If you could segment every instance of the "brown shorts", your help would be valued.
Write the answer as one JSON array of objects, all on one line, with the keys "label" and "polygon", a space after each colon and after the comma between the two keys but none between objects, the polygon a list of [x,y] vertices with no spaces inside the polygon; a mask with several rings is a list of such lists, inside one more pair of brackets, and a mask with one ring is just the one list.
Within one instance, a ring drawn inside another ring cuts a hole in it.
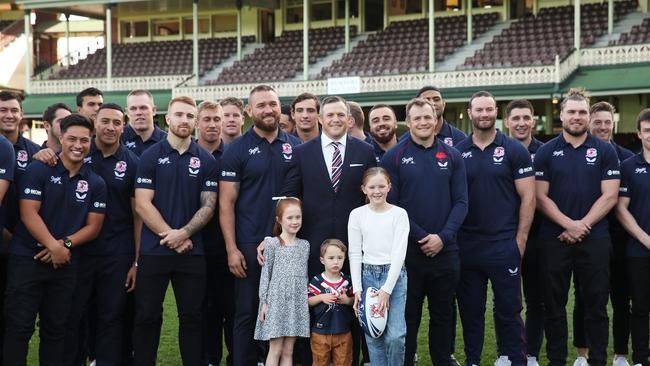
[{"label": "brown shorts", "polygon": [[327,335],[313,332],[311,334],[311,346],[313,361],[312,366],[329,366],[330,362],[335,366],[350,366],[352,363],[352,337],[351,332]]}]

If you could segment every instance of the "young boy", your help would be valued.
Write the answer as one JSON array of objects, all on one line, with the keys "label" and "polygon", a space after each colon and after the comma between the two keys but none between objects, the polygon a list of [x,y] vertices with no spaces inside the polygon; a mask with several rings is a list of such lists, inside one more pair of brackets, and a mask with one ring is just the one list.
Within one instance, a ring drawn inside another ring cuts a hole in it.
[{"label": "young boy", "polygon": [[341,269],[344,264],[347,248],[339,239],[326,239],[320,247],[320,260],[325,268],[324,272],[312,278],[309,284],[309,305],[311,309],[311,346],[313,358],[313,366],[329,366],[331,361],[333,365],[350,365],[352,361],[352,341],[351,328],[353,317],[351,305],[354,301],[351,284],[347,276],[342,273]]}]

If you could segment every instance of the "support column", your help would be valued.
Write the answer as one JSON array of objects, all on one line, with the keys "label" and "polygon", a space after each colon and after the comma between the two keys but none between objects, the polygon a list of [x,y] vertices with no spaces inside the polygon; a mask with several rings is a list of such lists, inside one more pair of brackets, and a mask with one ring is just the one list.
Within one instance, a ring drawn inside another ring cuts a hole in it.
[{"label": "support column", "polygon": [[69,20],[70,14],[65,14],[66,24],[66,29],[65,33],[66,41],[66,55],[65,57],[68,67],[71,63],[70,40],[70,22]]},{"label": "support column", "polygon": [[429,72],[432,73],[434,72],[435,64],[435,30],[434,7],[434,0],[428,0],[429,14],[428,24],[429,26],[429,42],[428,46],[429,50]]},{"label": "support column", "polygon": [[472,28],[472,0],[466,0],[467,6],[467,43],[469,46],[472,42],[473,35]]},{"label": "support column", "polygon": [[581,7],[580,0],[574,0],[574,48],[579,51],[581,47],[581,11]]},{"label": "support column", "polygon": [[346,53],[350,51],[350,21],[349,0],[345,0],[344,22],[345,28],[345,51]]},{"label": "support column", "polygon": [[614,1],[612,0],[608,0],[608,34],[612,34],[613,33],[614,23]]},{"label": "support column", "polygon": [[383,29],[387,28],[389,24],[389,0],[384,0],[383,4],[384,12]]},{"label": "support column", "polygon": [[25,94],[30,94],[30,90],[32,67],[32,52],[30,39],[31,25],[30,18],[31,10],[27,9],[24,12],[24,32],[27,45],[24,57],[25,59],[24,65],[25,89]]},{"label": "support column", "polygon": [[305,81],[309,79],[309,18],[309,4],[309,0],[303,0],[303,77]]},{"label": "support column", "polygon": [[111,4],[106,4],[105,8],[106,16],[106,22],[105,26],[106,30],[106,42],[105,40],[106,48],[106,89],[110,91],[112,88],[112,33],[111,10]]},{"label": "support column", "polygon": [[242,59],[242,6],[240,1],[238,1],[237,4],[237,59],[240,60]]},{"label": "support column", "polygon": [[198,35],[199,37],[198,20],[198,0],[193,0],[192,17],[193,15],[193,69],[194,79],[195,85],[199,86],[199,42]]}]

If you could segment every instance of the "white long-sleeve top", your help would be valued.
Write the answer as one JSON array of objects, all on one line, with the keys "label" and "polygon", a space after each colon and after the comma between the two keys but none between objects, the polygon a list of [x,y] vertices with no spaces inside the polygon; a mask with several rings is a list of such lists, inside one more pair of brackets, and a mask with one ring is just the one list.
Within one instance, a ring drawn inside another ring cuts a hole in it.
[{"label": "white long-sleeve top", "polygon": [[409,230],[410,230],[408,215],[404,209],[393,205],[385,212],[374,212],[368,204],[355,209],[350,213],[348,225],[349,254],[350,268],[354,292],[362,291],[361,270],[361,264],[382,265],[390,264],[387,280],[380,288],[390,295],[397,281],[406,256]]}]

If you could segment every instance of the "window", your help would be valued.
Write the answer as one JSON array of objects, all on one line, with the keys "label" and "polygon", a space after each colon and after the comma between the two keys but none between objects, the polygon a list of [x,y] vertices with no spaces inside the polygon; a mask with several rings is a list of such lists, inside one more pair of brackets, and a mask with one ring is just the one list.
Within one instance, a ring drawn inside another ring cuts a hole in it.
[{"label": "window", "polygon": [[476,8],[489,8],[497,6],[503,6],[503,0],[472,0],[472,6]]},{"label": "window", "polygon": [[398,15],[413,14],[422,13],[422,0],[389,0],[389,15]]},{"label": "window", "polygon": [[[310,17],[312,21],[316,21],[329,20],[333,19],[332,8],[332,2],[329,0],[313,0],[311,2]],[[303,11],[302,0],[288,0],[285,14],[286,16],[286,24],[299,23],[303,23]],[[352,4],[355,0],[351,0]]]},{"label": "window", "polygon": [[[198,25],[199,33],[201,34],[205,34],[210,32],[210,29],[209,18],[199,18],[198,21]],[[193,34],[193,19],[191,18],[184,18],[184,33],[187,34]]]},{"label": "window", "polygon": [[126,22],[121,22],[121,30],[123,37],[127,38],[142,37],[149,37],[149,25],[148,21],[128,21]]},{"label": "window", "polygon": [[233,32],[237,30],[237,14],[224,14],[222,15],[215,15],[213,18],[213,26],[214,32]]},{"label": "window", "polygon": [[154,36],[168,36],[179,35],[180,33],[179,21],[175,19],[170,19],[166,20],[158,20],[154,21]]},{"label": "window", "polygon": [[[349,0],[349,10],[350,18],[358,18],[359,16],[358,4],[358,0]],[[344,19],[345,15],[345,0],[338,0],[337,3],[337,14],[339,19]]]},{"label": "window", "polygon": [[312,21],[327,20],[332,20],[333,16],[332,15],[332,4],[330,1],[317,3],[314,1],[311,5],[311,11],[310,16]]}]

